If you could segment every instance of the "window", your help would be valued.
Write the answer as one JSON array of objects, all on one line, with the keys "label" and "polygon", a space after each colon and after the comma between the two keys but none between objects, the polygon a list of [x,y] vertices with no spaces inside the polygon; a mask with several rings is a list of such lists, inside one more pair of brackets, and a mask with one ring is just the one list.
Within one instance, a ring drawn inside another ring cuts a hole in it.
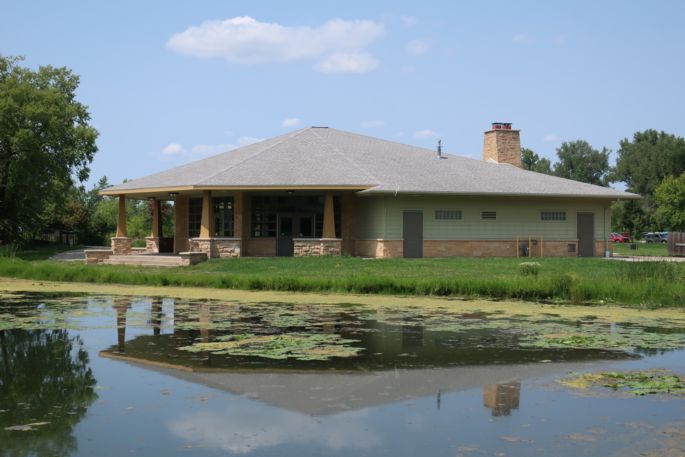
[{"label": "window", "polygon": [[541,215],[541,220],[544,221],[566,221],[566,212],[564,211],[543,211],[539,214]]},{"label": "window", "polygon": [[[277,233],[277,214],[288,215],[299,218],[302,225],[299,231],[295,229],[298,236],[319,238],[322,236],[323,226],[324,195],[289,195],[287,196],[253,196],[251,200],[251,233],[253,238],[276,237]],[[334,217],[336,229],[336,236],[340,237],[341,221],[341,211],[340,198],[334,195]]]},{"label": "window", "polygon": [[260,197],[254,196],[251,201],[251,206],[252,236],[256,238],[267,237],[276,237],[276,227],[277,201],[276,197]]},{"label": "window", "polygon": [[434,216],[435,220],[462,220],[462,210],[435,210]]},{"label": "window", "polygon": [[188,236],[192,238],[199,237],[201,224],[202,204],[202,198],[190,198],[188,202]]},{"label": "window", "polygon": [[233,202],[233,197],[220,197],[218,198],[213,198],[214,212],[214,228],[215,232],[214,236],[219,237],[233,237],[234,233]]},{"label": "window", "polygon": [[481,211],[481,219],[484,220],[496,220],[497,216],[497,215],[496,211]]}]

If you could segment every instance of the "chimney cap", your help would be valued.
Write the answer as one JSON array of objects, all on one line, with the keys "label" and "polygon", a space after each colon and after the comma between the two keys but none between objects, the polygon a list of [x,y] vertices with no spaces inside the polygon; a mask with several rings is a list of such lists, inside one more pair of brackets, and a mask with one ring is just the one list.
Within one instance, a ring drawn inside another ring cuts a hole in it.
[{"label": "chimney cap", "polygon": [[492,130],[511,130],[512,123],[502,122],[492,122]]}]

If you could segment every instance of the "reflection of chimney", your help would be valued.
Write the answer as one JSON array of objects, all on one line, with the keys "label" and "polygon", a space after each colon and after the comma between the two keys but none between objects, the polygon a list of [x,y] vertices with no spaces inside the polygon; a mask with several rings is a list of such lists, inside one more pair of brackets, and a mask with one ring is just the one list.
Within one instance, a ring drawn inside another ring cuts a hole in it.
[{"label": "reflection of chimney", "polygon": [[492,126],[491,130],[485,132],[484,136],[483,157],[484,161],[499,163],[507,163],[522,168],[521,158],[520,131],[511,129],[511,123],[494,122]]},{"label": "reflection of chimney", "polygon": [[483,386],[483,405],[492,410],[492,416],[506,416],[510,415],[512,409],[518,409],[520,398],[520,383],[516,381],[511,381],[506,383]]}]

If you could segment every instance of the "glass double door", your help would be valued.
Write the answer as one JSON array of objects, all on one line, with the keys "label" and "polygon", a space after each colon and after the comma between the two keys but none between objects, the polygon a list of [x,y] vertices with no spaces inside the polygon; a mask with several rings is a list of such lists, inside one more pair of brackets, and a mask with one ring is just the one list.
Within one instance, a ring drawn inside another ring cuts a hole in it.
[{"label": "glass double door", "polygon": [[306,213],[279,213],[277,217],[277,256],[293,256],[294,250],[294,245],[293,240],[296,238],[311,238],[315,237],[315,215]]}]

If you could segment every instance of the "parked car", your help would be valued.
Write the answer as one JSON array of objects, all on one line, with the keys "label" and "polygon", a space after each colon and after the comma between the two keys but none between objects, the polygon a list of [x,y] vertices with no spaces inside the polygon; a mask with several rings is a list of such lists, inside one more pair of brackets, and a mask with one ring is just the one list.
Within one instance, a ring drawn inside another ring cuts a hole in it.
[{"label": "parked car", "polygon": [[626,243],[630,242],[630,238],[621,234],[615,232],[610,234],[609,241],[617,243]]},{"label": "parked car", "polygon": [[649,232],[645,233],[643,238],[646,243],[668,243],[668,232]]}]

